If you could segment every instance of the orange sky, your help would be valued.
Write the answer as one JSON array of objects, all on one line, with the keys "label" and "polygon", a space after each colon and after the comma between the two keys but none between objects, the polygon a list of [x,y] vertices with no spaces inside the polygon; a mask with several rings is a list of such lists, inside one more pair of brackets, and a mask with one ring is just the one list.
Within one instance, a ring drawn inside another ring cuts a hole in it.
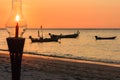
[{"label": "orange sky", "polygon": [[[22,5],[23,13],[23,14],[27,22],[28,26],[28,28],[35,27],[40,27],[40,25],[43,25],[44,28],[120,28],[120,0],[22,0],[23,2],[23,7]],[[7,20],[10,15],[11,7],[12,6],[11,4],[12,0],[0,0],[0,27],[5,27],[5,24]]]}]

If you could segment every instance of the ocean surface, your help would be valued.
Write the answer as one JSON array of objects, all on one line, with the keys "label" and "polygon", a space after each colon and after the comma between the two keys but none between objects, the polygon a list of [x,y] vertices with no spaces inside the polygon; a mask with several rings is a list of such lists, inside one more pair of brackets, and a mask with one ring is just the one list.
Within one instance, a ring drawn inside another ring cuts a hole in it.
[{"label": "ocean surface", "polygon": [[[30,35],[37,38],[38,36],[38,29],[27,29],[23,37],[26,38],[24,49],[24,52],[31,54],[38,55],[38,56],[41,55],[50,56],[66,58],[78,59],[96,61],[108,62],[113,63],[120,63],[120,29],[45,29],[43,30],[44,38],[49,37],[48,33],[61,34],[70,34],[74,33],[78,30],[80,31],[80,33],[79,37],[75,38],[71,38],[67,39],[65,38],[58,41],[60,42],[53,42],[35,43],[31,43],[31,40],[29,38]],[[6,42],[6,38],[9,36],[6,30],[2,29],[0,29],[0,49],[3,53],[4,51],[2,50],[8,50],[7,44]],[[95,40],[95,35],[105,37],[113,36],[117,36],[118,37],[114,40]]]}]

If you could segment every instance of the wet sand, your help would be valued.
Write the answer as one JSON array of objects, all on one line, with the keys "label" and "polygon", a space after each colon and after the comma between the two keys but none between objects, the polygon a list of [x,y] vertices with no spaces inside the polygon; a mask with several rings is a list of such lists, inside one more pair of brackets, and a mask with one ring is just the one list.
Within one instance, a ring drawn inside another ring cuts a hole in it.
[{"label": "wet sand", "polygon": [[[21,80],[120,80],[120,64],[114,64],[98,62],[95,62],[80,60],[67,59],[61,58],[50,57],[44,56],[40,56],[24,54],[23,56],[22,65],[21,76]],[[0,53],[0,80],[11,80],[11,70],[10,59],[8,53]]]}]

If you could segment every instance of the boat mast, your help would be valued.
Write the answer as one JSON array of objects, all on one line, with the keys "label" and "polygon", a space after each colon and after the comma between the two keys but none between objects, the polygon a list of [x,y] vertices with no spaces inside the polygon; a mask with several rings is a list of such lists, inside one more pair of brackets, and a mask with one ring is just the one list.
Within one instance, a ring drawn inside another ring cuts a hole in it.
[{"label": "boat mast", "polygon": [[43,35],[42,24],[40,28],[41,28],[41,38],[43,38]]},{"label": "boat mast", "polygon": [[39,28],[38,30],[38,37],[40,37]]}]

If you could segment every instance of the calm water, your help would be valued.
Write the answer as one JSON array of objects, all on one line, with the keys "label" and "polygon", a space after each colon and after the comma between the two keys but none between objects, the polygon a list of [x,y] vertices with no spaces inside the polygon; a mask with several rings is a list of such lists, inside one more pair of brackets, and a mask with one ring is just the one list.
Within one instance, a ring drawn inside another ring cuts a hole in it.
[{"label": "calm water", "polygon": [[[74,39],[61,39],[60,42],[62,43],[57,42],[39,43],[31,43],[30,39],[28,39],[29,35],[34,36],[32,37],[37,37],[37,30],[27,30],[24,35],[24,36],[26,39],[24,50],[26,52],[28,52],[32,54],[39,54],[52,56],[63,57],[78,59],[93,60],[98,61],[111,62],[120,63],[120,30],[79,30],[80,32],[80,34],[78,38]],[[44,37],[49,37],[48,33],[61,34],[68,34],[76,32],[78,30],[43,30],[44,34]],[[6,37],[8,37],[8,35],[6,31],[4,30],[0,30],[0,49],[7,49]],[[98,40],[96,41],[94,36],[96,35],[101,36],[116,36],[118,37],[114,40]]]}]

